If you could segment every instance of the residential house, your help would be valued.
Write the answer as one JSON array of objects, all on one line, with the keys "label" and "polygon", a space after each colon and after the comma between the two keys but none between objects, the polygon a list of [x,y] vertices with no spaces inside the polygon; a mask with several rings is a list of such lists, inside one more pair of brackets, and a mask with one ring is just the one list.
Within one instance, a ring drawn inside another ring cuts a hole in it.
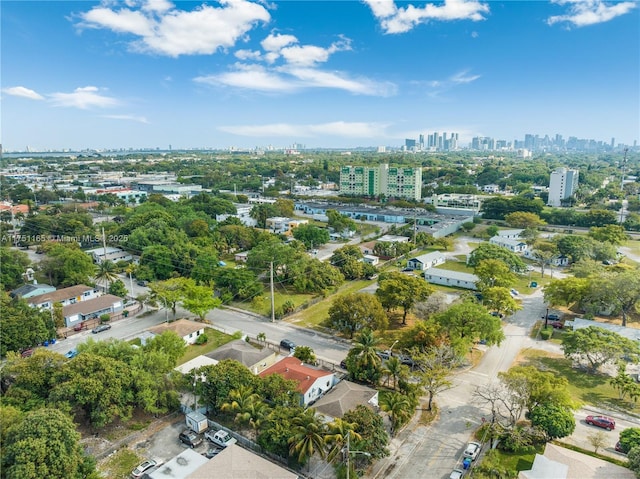
[{"label": "residential house", "polygon": [[362,261],[365,263],[375,266],[379,264],[379,257],[374,255],[365,254],[363,257]]},{"label": "residential house", "polygon": [[194,344],[199,336],[204,333],[205,325],[201,323],[185,319],[181,319],[168,323],[163,323],[157,326],[148,329],[148,331],[154,334],[159,335],[168,330],[173,331],[180,337],[184,339],[185,343],[190,344]]},{"label": "residential house", "polygon": [[296,219],[285,217],[272,217],[266,219],[266,229],[274,233],[283,234],[288,233],[296,227],[302,224],[308,224],[308,220],[304,219]]},{"label": "residential house", "polygon": [[187,374],[191,371],[199,368],[205,366],[215,366],[219,361],[210,358],[205,355],[200,355],[195,358],[173,368],[183,374]]},{"label": "residential house", "polygon": [[278,356],[277,352],[265,347],[261,349],[255,347],[244,340],[238,339],[225,344],[219,347],[205,356],[218,362],[226,359],[238,361],[245,366],[255,374],[257,374],[276,363]]},{"label": "residential house", "polygon": [[313,406],[316,411],[326,417],[329,421],[335,418],[342,418],[346,412],[355,409],[358,405],[363,405],[377,410],[378,406],[378,391],[372,388],[349,381],[342,380],[326,394],[317,401]]},{"label": "residential house", "polygon": [[195,451],[191,448],[187,448],[179,454],[158,468],[146,474],[150,479],[179,479],[212,477],[203,475],[195,476],[191,476],[202,466],[212,461],[201,454]]},{"label": "residential house", "polygon": [[332,388],[336,381],[335,373],[323,370],[306,365],[292,355],[285,358],[259,373],[259,376],[264,377],[273,374],[279,374],[286,379],[294,380],[297,384],[297,391],[300,395],[300,405],[305,407],[311,404]]},{"label": "residential house", "polygon": [[501,238],[515,239],[519,240],[523,231],[523,229],[506,229],[504,230],[499,230],[496,236],[503,237]]},{"label": "residential house", "polygon": [[225,221],[228,217],[234,217],[238,218],[243,225],[249,227],[255,227],[257,224],[257,220],[251,217],[251,211],[254,205],[248,204],[243,204],[235,203],[236,213],[234,214],[226,214],[216,215],[216,221],[221,222]]},{"label": "residential house", "polygon": [[122,298],[110,294],[106,294],[95,298],[70,304],[63,306],[63,315],[66,327],[71,327],[87,320],[96,319],[105,314],[112,314],[123,310],[124,307]]},{"label": "residential house", "polygon": [[98,264],[100,264],[104,261],[110,261],[114,263],[121,261],[133,261],[133,256],[128,252],[116,247],[100,247],[84,251],[88,254],[91,255],[94,261]]},{"label": "residential house", "polygon": [[240,252],[235,254],[234,259],[237,263],[246,263],[248,258],[248,251],[243,251],[245,252]]},{"label": "residential house", "polygon": [[47,284],[29,283],[30,284],[25,284],[17,288],[10,292],[10,297],[15,298],[20,298],[27,299],[36,296],[43,295],[47,293],[50,293],[56,290],[56,288],[52,286]]},{"label": "residential house", "polygon": [[95,288],[83,285],[78,285],[60,289],[28,298],[27,301],[31,306],[49,310],[52,309],[54,303],[60,303],[64,306],[97,298],[99,295]]},{"label": "residential house", "polygon": [[425,270],[439,265],[444,263],[446,259],[445,255],[440,252],[436,251],[428,253],[409,259],[407,263],[407,268],[410,268],[414,270],[424,271]]},{"label": "residential house", "polygon": [[[553,257],[549,260],[549,264],[553,266],[560,267],[569,266],[569,257],[562,255],[558,255]],[[523,257],[533,260],[537,260],[536,255],[535,257],[536,250],[526,249],[523,254]]]},{"label": "residential house", "polygon": [[453,287],[474,290],[478,290],[476,285],[479,279],[476,275],[468,273],[454,271],[435,268],[430,268],[424,271],[425,280],[430,283]]},{"label": "residential house", "polygon": [[528,245],[523,241],[520,240],[507,238],[499,236],[495,236],[490,238],[489,242],[492,244],[503,247],[514,253],[522,253],[528,249]]}]

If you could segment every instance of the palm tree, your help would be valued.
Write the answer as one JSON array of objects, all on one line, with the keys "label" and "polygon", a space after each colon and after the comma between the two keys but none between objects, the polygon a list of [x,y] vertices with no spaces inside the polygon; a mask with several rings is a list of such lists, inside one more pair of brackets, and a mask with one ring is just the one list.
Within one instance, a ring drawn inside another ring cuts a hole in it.
[{"label": "palm tree", "polygon": [[387,375],[387,384],[389,379],[393,378],[393,389],[396,390],[397,383],[398,379],[401,379],[406,377],[408,373],[408,368],[406,365],[402,364],[398,357],[392,355],[386,362],[383,371],[384,374]]},{"label": "palm tree", "polygon": [[221,407],[221,411],[233,413],[235,412],[235,422],[250,422],[251,418],[251,414],[247,415],[248,411],[250,413],[252,405],[261,400],[260,396],[254,392],[252,388],[247,386],[241,386],[237,389],[231,390],[228,397],[229,402],[224,403]]},{"label": "palm tree", "polygon": [[331,449],[327,457],[329,462],[340,452],[346,443],[347,439],[347,435],[349,435],[351,440],[356,441],[362,440],[361,435],[354,431],[358,423],[350,423],[340,418],[336,418],[332,422],[328,424],[328,430],[324,439],[326,444],[330,445]]},{"label": "palm tree", "polygon": [[104,280],[105,284],[105,289],[108,290],[109,284],[118,278],[116,272],[116,268],[115,264],[111,261],[105,259],[98,265],[95,277],[99,282]]},{"label": "palm tree", "polygon": [[316,414],[314,409],[307,409],[300,415],[294,418],[291,422],[291,429],[292,435],[289,439],[290,455],[297,455],[296,459],[302,465],[306,464],[309,459],[316,453],[323,458],[325,457],[325,442],[324,437],[326,432],[324,424]]},{"label": "palm tree", "polygon": [[358,363],[362,366],[370,367],[373,366],[378,366],[381,364],[381,360],[377,353],[377,347],[380,343],[379,339],[375,337],[373,331],[369,329],[364,329],[357,337],[355,342],[350,352],[350,353],[358,358]]},{"label": "palm tree", "polygon": [[394,392],[389,394],[385,394],[380,397],[380,408],[388,413],[391,421],[391,435],[394,436],[397,429],[408,421],[412,414],[412,407],[408,398],[398,392]]}]

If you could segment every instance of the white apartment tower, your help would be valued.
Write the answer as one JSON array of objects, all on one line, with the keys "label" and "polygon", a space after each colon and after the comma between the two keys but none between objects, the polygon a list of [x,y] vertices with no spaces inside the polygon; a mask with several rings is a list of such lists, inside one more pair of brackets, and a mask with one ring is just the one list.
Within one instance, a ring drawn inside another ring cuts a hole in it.
[{"label": "white apartment tower", "polygon": [[574,195],[577,189],[579,174],[578,170],[573,170],[562,167],[557,169],[551,173],[550,178],[548,201],[547,204],[554,207],[561,207],[562,201]]}]

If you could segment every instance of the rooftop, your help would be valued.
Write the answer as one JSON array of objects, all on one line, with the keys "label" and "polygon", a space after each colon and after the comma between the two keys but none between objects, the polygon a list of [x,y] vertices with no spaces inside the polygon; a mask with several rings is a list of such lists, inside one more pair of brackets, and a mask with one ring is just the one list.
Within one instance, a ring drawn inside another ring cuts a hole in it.
[{"label": "rooftop", "polygon": [[78,285],[60,289],[32,297],[27,299],[27,303],[38,305],[47,302],[58,302],[72,298],[82,296],[83,293],[87,291],[93,291],[94,288],[84,285]]},{"label": "rooftop", "polygon": [[180,337],[182,338],[205,328],[205,324],[185,319],[180,319],[176,321],[168,323],[163,323],[157,326],[148,329],[148,331],[158,335],[168,330],[173,331]]},{"label": "rooftop", "polygon": [[63,315],[66,317],[72,316],[76,314],[80,314],[85,315],[102,311],[117,303],[122,303],[122,298],[110,294],[106,294],[90,300],[82,301],[69,305],[63,307]]},{"label": "rooftop", "polygon": [[331,376],[333,373],[323,370],[314,368],[303,363],[298,359],[294,357],[286,357],[258,374],[263,377],[273,374],[280,374],[286,379],[295,380],[298,384],[297,390],[304,394],[314,384],[317,379],[324,377]]}]

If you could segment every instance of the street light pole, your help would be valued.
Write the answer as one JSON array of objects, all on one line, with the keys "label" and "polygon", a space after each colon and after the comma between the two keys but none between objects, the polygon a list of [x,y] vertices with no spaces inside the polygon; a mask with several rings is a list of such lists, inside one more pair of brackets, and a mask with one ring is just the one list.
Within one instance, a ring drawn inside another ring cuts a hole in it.
[{"label": "street light pole", "polygon": [[370,453],[362,451],[351,451],[350,448],[350,431],[347,432],[346,441],[346,470],[347,468],[346,475],[346,479],[349,479],[350,475],[350,454],[362,454],[367,456],[370,457],[371,455]]}]

